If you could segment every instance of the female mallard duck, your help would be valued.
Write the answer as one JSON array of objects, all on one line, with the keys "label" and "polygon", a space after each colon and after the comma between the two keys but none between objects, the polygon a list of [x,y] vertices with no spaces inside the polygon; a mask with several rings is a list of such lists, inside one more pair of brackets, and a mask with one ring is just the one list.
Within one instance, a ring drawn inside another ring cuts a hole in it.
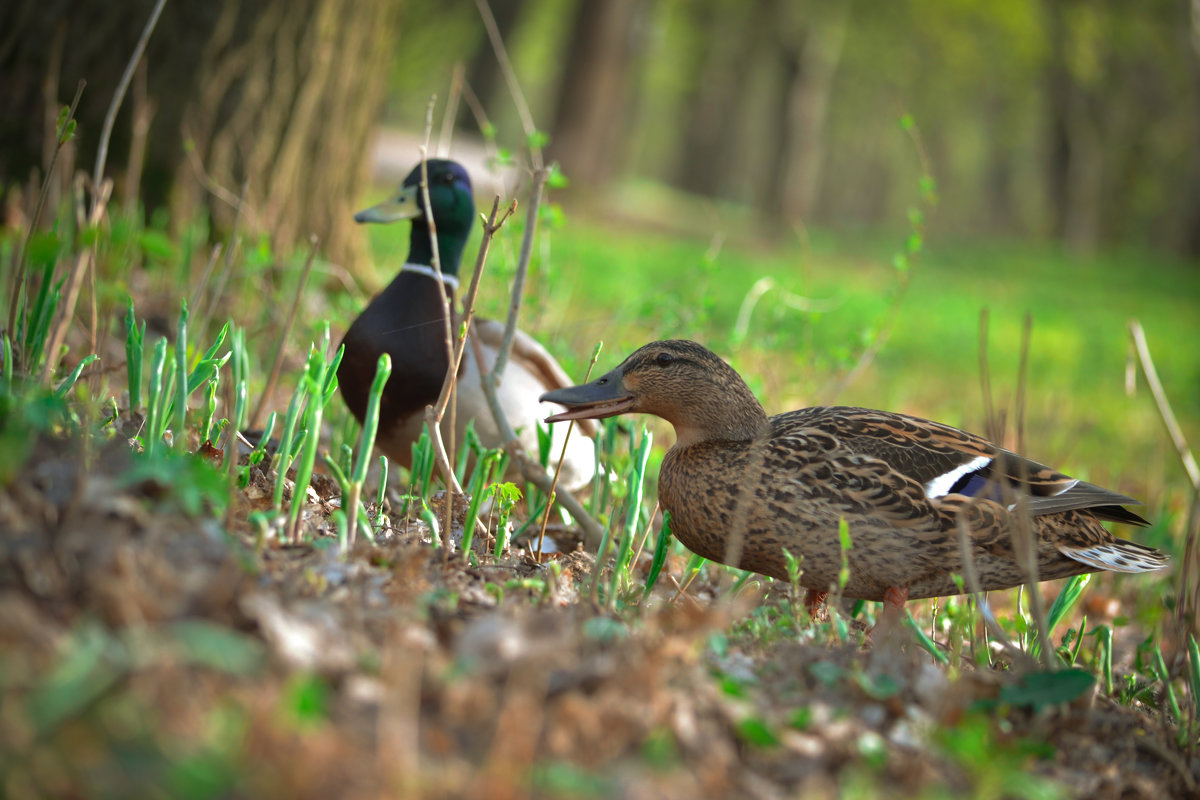
[{"label": "female mallard duck", "polygon": [[1138,572],[1162,569],[1168,557],[1155,549],[1113,537],[1098,521],[1104,519],[1143,525],[1149,523],[1121,506],[1137,500],[1072,478],[957,429],[906,415],[848,407],[817,407],[768,416],[738,373],[712,352],[691,341],[660,341],[641,347],[616,368],[593,382],[541,395],[570,409],[549,419],[598,419],[628,412],[651,413],[673,424],[677,441],[661,462],[659,501],[671,514],[671,530],[686,547],[704,557],[786,580],[784,549],[803,559],[800,583],[808,589],[811,608],[836,584],[842,563],[838,520],[845,519],[851,538],[844,596],[877,600],[897,611],[906,600],[960,593],[951,573],[962,574],[958,521],[961,513],[968,526],[968,544],[982,590],[1009,588],[1027,580],[1011,538],[1019,518],[1012,505],[1016,487],[1022,486],[1035,541],[1039,579],[1046,580],[1099,571]]},{"label": "female mallard duck", "polygon": [[[420,191],[421,165],[411,170],[394,198],[355,214],[358,223],[383,223],[412,218],[408,259],[399,273],[353,322],[343,339],[344,355],[338,370],[339,387],[349,408],[361,423],[379,356],[386,351],[392,358],[392,372],[382,394],[377,445],[390,459],[405,466],[411,465],[411,445],[421,436],[425,407],[437,401],[449,363],[446,350],[443,291],[453,308],[461,257],[475,220],[475,206],[468,174],[459,163],[434,158],[426,162],[430,209],[434,223],[442,275],[440,283],[433,265],[432,237]],[[552,406],[537,406],[538,395],[548,389],[568,386],[573,383],[553,357],[529,335],[518,330],[510,359],[498,387],[499,400],[525,448],[537,453],[537,420],[556,409]],[[474,420],[475,430],[484,446],[499,447],[503,442],[483,394],[475,349],[469,338],[459,372],[455,420],[456,442],[463,443],[468,420]],[[588,483],[594,472],[594,443],[578,433],[570,439],[559,482],[570,490]],[[475,319],[470,335],[476,339],[486,369],[492,369],[504,327],[497,322]],[[556,458],[561,449],[565,426],[555,426],[552,452]]]}]

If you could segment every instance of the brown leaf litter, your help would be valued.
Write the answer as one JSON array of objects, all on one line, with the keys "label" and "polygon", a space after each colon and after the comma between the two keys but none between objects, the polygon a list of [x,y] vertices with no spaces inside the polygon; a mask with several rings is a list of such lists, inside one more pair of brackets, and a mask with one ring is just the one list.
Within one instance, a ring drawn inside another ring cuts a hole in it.
[{"label": "brown leaf litter", "polygon": [[[1199,769],[1159,718],[1094,694],[1037,712],[1017,708],[980,712],[978,702],[996,699],[1010,675],[981,669],[952,674],[914,647],[897,650],[791,640],[757,641],[728,633],[760,598],[749,592],[733,603],[713,600],[710,585],[688,589],[697,602],[674,602],[664,582],[638,613],[619,617],[590,604],[591,555],[576,549],[538,563],[516,545],[499,561],[479,550],[476,567],[430,546],[428,529],[413,520],[397,519],[374,544],[361,541],[343,558],[334,547],[284,546],[244,522],[249,511],[263,508],[265,474],[239,495],[233,537],[207,515],[190,516],[163,500],[161,487],[121,483],[132,457],[123,443],[105,446],[86,463],[73,442],[43,439],[23,472],[0,493],[0,754],[4,797],[186,796],[323,798],[412,797],[834,797],[852,788],[886,796],[1019,794],[1018,776],[1054,781],[1061,796],[1143,798],[1195,796]],[[304,530],[326,535],[339,498],[328,483],[315,482]],[[966,745],[972,736],[985,736],[982,761]]]}]

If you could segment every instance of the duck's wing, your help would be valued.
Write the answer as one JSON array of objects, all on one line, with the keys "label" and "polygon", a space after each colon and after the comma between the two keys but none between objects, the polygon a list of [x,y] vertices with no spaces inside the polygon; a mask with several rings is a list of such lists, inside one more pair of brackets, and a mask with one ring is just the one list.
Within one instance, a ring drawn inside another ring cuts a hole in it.
[{"label": "duck's wing", "polygon": [[818,429],[836,438],[844,450],[878,459],[921,485],[929,499],[953,494],[987,498],[1008,506],[1014,502],[1016,490],[1028,492],[1028,509],[1034,516],[1085,508],[1098,518],[1145,526],[1147,521],[1121,506],[1140,503],[1133,498],[1071,477],[1045,465],[996,446],[982,437],[942,424],[903,414],[848,407],[819,407],[781,415],[771,420],[777,432],[799,427]]},{"label": "duck's wing", "polygon": [[[551,354],[534,338],[518,328],[515,333],[510,358],[518,362],[544,386],[543,392],[572,386],[576,384]],[[497,321],[484,318],[474,318],[472,325],[472,334],[483,348],[493,354],[498,351],[503,339],[504,325]],[[578,420],[577,428],[587,436],[594,438],[597,424],[592,420]]]}]

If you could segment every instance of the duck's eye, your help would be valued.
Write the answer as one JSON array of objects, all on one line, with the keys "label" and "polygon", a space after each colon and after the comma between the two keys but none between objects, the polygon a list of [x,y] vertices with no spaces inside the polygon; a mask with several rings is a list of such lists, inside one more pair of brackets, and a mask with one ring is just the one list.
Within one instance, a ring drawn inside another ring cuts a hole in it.
[{"label": "duck's eye", "polygon": [[441,178],[442,183],[451,184],[455,182],[456,178],[453,173],[445,173]]},{"label": "duck's eye", "polygon": [[596,381],[597,386],[598,385],[603,385],[607,384],[608,380],[608,378],[606,377],[602,377]]},{"label": "duck's eye", "polygon": [[657,355],[656,360],[657,364],[664,367],[670,365],[674,360],[674,356],[670,353],[666,352],[662,352]]}]

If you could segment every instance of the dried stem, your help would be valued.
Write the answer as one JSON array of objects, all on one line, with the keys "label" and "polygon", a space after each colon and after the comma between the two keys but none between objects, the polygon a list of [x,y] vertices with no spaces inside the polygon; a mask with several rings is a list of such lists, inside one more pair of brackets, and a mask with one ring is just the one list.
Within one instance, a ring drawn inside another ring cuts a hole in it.
[{"label": "dried stem", "polygon": [[236,207],[235,215],[232,228],[230,232],[228,244],[225,249],[224,265],[215,288],[209,295],[201,314],[198,308],[195,313],[196,329],[202,335],[207,331],[210,315],[219,302],[224,292],[232,270],[232,259],[237,243],[245,200],[250,182],[246,179],[243,183]]},{"label": "dried stem", "polygon": [[193,309],[193,313],[202,310],[202,306],[204,299],[204,291],[207,286],[212,274],[214,268],[223,250],[223,243],[217,242],[213,247],[200,280],[195,287],[189,304],[189,308]]},{"label": "dried stem", "polygon": [[7,329],[12,340],[16,342],[16,320],[18,308],[22,305],[19,299],[23,296],[26,282],[25,265],[29,243],[40,221],[44,208],[59,154],[68,139],[66,133],[70,126],[87,81],[80,80],[60,130],[55,133],[56,143],[44,176],[37,203],[17,259],[10,292],[10,304]]},{"label": "dried stem", "polygon": [[451,389],[460,366],[465,349],[466,340],[473,318],[474,308],[483,269],[494,236],[516,209],[517,201],[513,201],[502,216],[498,216],[500,197],[495,196],[491,213],[487,218],[482,218],[483,234],[472,277],[464,301],[464,313],[463,322],[453,350],[450,364],[438,399],[434,407],[436,420],[440,422],[449,404]]},{"label": "dried stem", "polygon": [[[58,358],[58,353],[64,342],[74,316],[83,279],[91,263],[95,262],[97,245],[94,241],[92,246],[76,256],[67,279],[67,288],[57,321],[45,352],[45,359],[40,380],[45,386],[50,384]],[[106,212],[114,184],[107,178],[102,185],[90,187],[93,197],[91,215],[88,221],[90,227],[97,225]],[[86,182],[87,177],[80,172],[78,180]]]},{"label": "dried stem", "polygon": [[460,60],[454,67],[446,106],[444,110],[437,150],[438,157],[445,157],[449,155],[453,134],[454,122],[457,116],[458,105],[462,94],[462,88],[465,80],[464,75],[464,66]]},{"label": "dried stem", "polygon": [[[481,385],[508,452],[526,480],[538,486],[548,497],[554,495],[554,480],[530,459],[521,446],[499,401],[497,391],[498,380],[507,362],[515,333],[542,195],[548,175],[540,149],[537,145],[533,119],[508,56],[495,19],[486,0],[476,0],[477,7],[521,122],[529,148],[533,174],[531,198],[504,337],[492,371],[482,377]],[[583,529],[588,545],[597,546],[604,534],[604,529],[571,494],[566,493],[555,499],[574,516]]]},{"label": "dried stem", "polygon": [[1129,328],[1147,384],[1155,401],[1159,414],[1176,449],[1177,454],[1194,490],[1200,491],[1200,469],[1174,414],[1162,384],[1159,378],[1140,322],[1135,319],[1129,322]]},{"label": "dried stem", "polygon": [[[444,283],[441,267],[436,224],[432,211],[428,182],[428,146],[432,132],[433,109],[437,98],[432,95],[427,106],[424,139],[420,149],[420,162],[421,176],[419,188],[429,234],[432,258],[432,266],[439,284],[443,289],[439,294],[443,311],[443,333],[448,366],[445,381],[449,383],[449,398],[447,406],[451,409],[451,417],[449,426],[450,451],[454,450],[455,441],[454,400],[457,387],[457,371],[454,367],[454,352],[451,305],[444,289]],[[465,494],[454,473],[440,426],[441,416],[435,415],[433,406],[426,406],[425,415],[437,466],[449,491],[444,508],[442,528],[446,533],[446,556],[450,548],[449,532],[451,528],[453,505],[453,495]]]},{"label": "dried stem", "polygon": [[1177,609],[1180,651],[1186,652],[1187,634],[1195,635],[1200,614],[1200,469],[1178,422],[1157,372],[1140,322],[1135,319],[1129,321],[1129,329],[1141,368],[1162,420],[1192,487],[1191,507],[1189,511]]},{"label": "dried stem", "polygon": [[[565,460],[570,438],[575,428],[575,420],[571,420],[564,438],[555,469],[538,539],[537,551],[535,555],[537,562],[541,564],[544,539],[551,512],[557,493],[557,487],[563,464]],[[598,345],[594,351],[583,382],[588,383],[601,349]],[[655,510],[657,513],[657,503]]]},{"label": "dried stem", "polygon": [[[452,486],[455,492],[465,495],[451,467],[442,437],[440,424],[452,401],[457,383],[457,377],[470,329],[480,280],[490,246],[495,234],[515,210],[516,202],[512,203],[503,215],[499,216],[499,196],[494,199],[492,212],[483,222],[484,230],[473,274],[464,301],[464,318],[457,339],[452,346],[449,363],[442,389],[435,404],[426,407],[425,417],[439,465],[448,486]],[[481,521],[476,520],[476,528],[486,533],[486,528]],[[482,360],[477,357],[477,363],[482,371]],[[448,516],[444,528],[449,529]]]},{"label": "dried stem", "polygon": [[[494,130],[482,106],[469,85],[464,81],[461,87],[461,96],[475,120],[478,128],[482,132]],[[487,160],[492,164],[496,164],[499,160],[499,154],[494,135],[484,135],[483,144]],[[489,173],[492,183],[493,191],[503,195],[505,191],[505,183],[503,177],[493,168]]]},{"label": "dried stem", "polygon": [[132,78],[135,69],[143,54],[167,0],[158,0],[155,5],[130,58],[109,106],[102,126],[92,180],[94,186],[100,186],[106,164],[108,148],[116,116]]},{"label": "dried stem", "polygon": [[156,109],[156,101],[150,98],[148,92],[147,61],[143,58],[138,64],[133,85],[132,108],[132,131],[128,164],[124,178],[122,196],[123,203],[130,208],[137,209],[140,197],[140,183],[145,161],[149,131]]},{"label": "dried stem", "polygon": [[538,167],[534,172],[531,195],[517,268],[513,284],[509,310],[503,337],[492,369],[482,382],[497,385],[507,365],[516,331],[528,268],[532,253],[541,201],[548,174],[548,170]]},{"label": "dried stem", "polygon": [[[248,213],[252,222],[256,220],[256,216],[248,209],[243,208],[242,200],[208,173],[195,147],[185,148],[185,156],[201,186],[214,197],[240,213]],[[193,139],[188,125],[185,121],[181,126],[184,140],[189,140]]]},{"label": "dried stem", "polygon": [[544,164],[540,148],[533,143],[533,136],[536,130],[530,110],[508,56],[496,21],[486,0],[476,0],[476,4],[501,71],[519,116],[527,141],[530,146],[531,163],[536,173],[544,169]]},{"label": "dried stem", "polygon": [[957,515],[957,523],[959,547],[964,579],[966,587],[972,594],[984,620],[985,626],[995,639],[999,641],[1012,655],[1015,660],[1028,667],[1033,665],[1032,659],[1015,645],[995,619],[982,591],[974,561],[970,548],[970,530],[965,513],[966,507],[962,507]]}]

